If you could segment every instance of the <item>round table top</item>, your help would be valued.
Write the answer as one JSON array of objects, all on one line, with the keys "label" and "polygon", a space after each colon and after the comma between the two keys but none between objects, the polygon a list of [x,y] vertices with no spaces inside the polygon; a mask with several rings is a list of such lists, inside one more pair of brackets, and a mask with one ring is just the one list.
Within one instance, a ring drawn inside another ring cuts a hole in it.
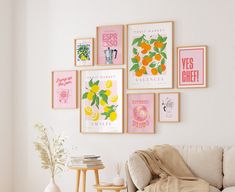
[{"label": "round table top", "polygon": [[123,186],[116,186],[112,185],[108,186],[96,185],[94,185],[95,189],[102,190],[119,190],[126,189],[126,186],[122,185]]},{"label": "round table top", "polygon": [[104,166],[102,167],[99,166],[90,168],[80,167],[76,166],[75,168],[75,166],[73,167],[69,166],[68,168],[74,170],[82,170],[80,171],[87,170],[98,170],[106,168]]}]

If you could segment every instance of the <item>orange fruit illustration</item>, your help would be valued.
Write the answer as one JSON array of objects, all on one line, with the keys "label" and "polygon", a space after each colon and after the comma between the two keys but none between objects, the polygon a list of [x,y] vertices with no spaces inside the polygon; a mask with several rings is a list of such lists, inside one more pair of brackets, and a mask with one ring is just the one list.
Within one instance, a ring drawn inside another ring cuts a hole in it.
[{"label": "orange fruit illustration", "polygon": [[155,56],[155,60],[160,61],[161,59],[161,55],[160,54],[156,54]]},{"label": "orange fruit illustration", "polygon": [[136,55],[135,58],[137,61],[138,63],[140,60],[140,56],[138,55]]},{"label": "orange fruit illustration", "polygon": [[166,69],[166,65],[164,64],[163,64],[161,66],[163,73]]},{"label": "orange fruit illustration", "polygon": [[141,77],[143,75],[143,71],[141,70],[137,70],[135,73],[137,77]]},{"label": "orange fruit illustration", "polygon": [[140,52],[143,54],[145,54],[149,51],[145,49],[144,49]]},{"label": "orange fruit illustration", "polygon": [[159,41],[156,41],[154,44],[154,46],[158,48],[162,48],[163,47],[163,43]]},{"label": "orange fruit illustration", "polygon": [[158,70],[156,68],[152,68],[151,71],[151,72],[153,75],[157,75],[158,74]]},{"label": "orange fruit illustration", "polygon": [[148,57],[146,57],[142,60],[142,64],[145,66],[147,66],[153,59],[147,56]]},{"label": "orange fruit illustration", "polygon": [[140,70],[144,73],[142,74],[146,73],[146,67],[144,66],[142,66]]}]

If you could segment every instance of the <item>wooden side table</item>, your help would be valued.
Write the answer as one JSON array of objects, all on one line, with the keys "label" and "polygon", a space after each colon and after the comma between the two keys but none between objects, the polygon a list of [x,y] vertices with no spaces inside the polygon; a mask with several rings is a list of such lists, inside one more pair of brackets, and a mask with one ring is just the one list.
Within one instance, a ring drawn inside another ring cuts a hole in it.
[{"label": "wooden side table", "polygon": [[104,186],[98,184],[94,185],[94,186],[97,191],[100,190],[100,191],[105,190],[112,190],[116,192],[120,192],[122,190],[126,189],[126,186],[112,186],[114,185],[108,186]]},{"label": "wooden side table", "polygon": [[[82,192],[86,192],[86,172],[89,171],[94,171],[95,177],[95,181],[96,185],[99,185],[99,171],[100,169],[104,169],[104,167],[98,167],[90,168],[74,167],[69,167],[69,169],[76,170],[77,172],[76,187],[76,192],[79,192],[80,178],[81,172],[83,173],[83,177]],[[97,189],[97,192],[102,192],[102,190]]]}]

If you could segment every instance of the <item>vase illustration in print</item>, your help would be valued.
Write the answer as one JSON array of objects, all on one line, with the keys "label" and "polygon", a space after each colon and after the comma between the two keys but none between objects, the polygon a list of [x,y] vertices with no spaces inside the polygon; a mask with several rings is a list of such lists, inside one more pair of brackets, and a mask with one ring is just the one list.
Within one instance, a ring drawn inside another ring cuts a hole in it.
[{"label": "vase illustration in print", "polygon": [[91,71],[86,71],[87,75],[84,74],[84,81],[82,84],[82,112],[81,110],[82,116],[82,125],[86,132],[117,132],[122,131],[122,70],[93,70]]},{"label": "vase illustration in print", "polygon": [[151,94],[147,94],[143,93],[145,94],[128,94],[128,132],[131,133],[153,133],[154,131],[154,94],[150,93]]}]

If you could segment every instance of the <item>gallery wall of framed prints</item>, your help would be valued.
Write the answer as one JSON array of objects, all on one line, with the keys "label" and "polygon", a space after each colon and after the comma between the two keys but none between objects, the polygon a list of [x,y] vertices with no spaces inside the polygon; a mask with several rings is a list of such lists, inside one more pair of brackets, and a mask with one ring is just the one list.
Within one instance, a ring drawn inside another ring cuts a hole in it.
[{"label": "gallery wall of framed prints", "polygon": [[[203,45],[178,46],[174,49],[174,21],[160,21],[158,22],[152,22],[128,24],[124,25],[102,25],[96,27],[96,37],[83,38],[81,37],[74,39],[74,66],[77,70],[52,71],[52,109],[75,109],[79,108],[80,112],[79,118],[80,122],[80,133],[93,133],[105,134],[109,133],[148,134],[155,134],[158,123],[180,123],[180,97],[181,93],[177,91],[183,88],[203,88],[207,87],[207,46]],[[174,81],[174,71],[177,71],[176,81]],[[175,66],[174,64],[174,57],[175,53],[177,57]],[[174,82],[178,85],[174,89]]]}]

